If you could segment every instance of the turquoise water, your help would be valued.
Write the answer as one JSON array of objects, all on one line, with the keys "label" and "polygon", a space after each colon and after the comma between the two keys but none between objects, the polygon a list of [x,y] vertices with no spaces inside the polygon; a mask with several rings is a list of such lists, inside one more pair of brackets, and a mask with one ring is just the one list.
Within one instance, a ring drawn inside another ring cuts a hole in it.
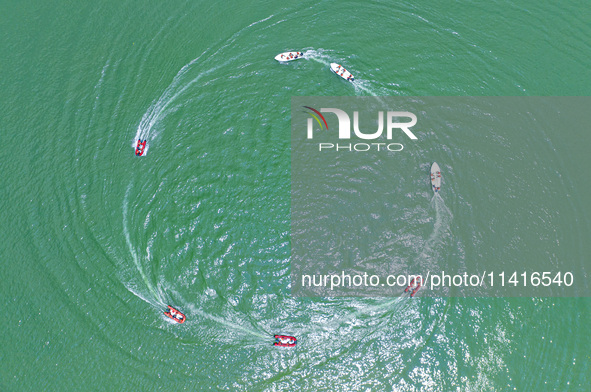
[{"label": "turquoise water", "polygon": [[[0,90],[2,246],[1,293],[6,302],[0,356],[0,389],[5,390],[192,390],[479,391],[502,390],[581,391],[587,388],[591,371],[588,298],[426,299],[297,299],[290,296],[290,104],[292,95],[394,95],[588,95],[589,9],[581,2],[558,5],[521,2],[415,4],[374,1],[363,5],[350,1],[285,3],[125,2],[31,2],[1,3]],[[443,198],[453,217],[443,255],[451,264],[474,237],[491,250],[506,246],[506,237],[479,238],[502,214],[503,200],[497,197],[495,209],[470,211],[467,202],[480,191],[464,165],[492,164],[505,157],[549,154],[555,191],[532,200],[528,187],[509,183],[517,213],[524,213],[543,202],[561,243],[552,248],[558,256],[578,255],[577,264],[588,262],[589,207],[582,167],[590,136],[573,134],[537,140],[532,130],[526,142],[505,141],[508,150],[499,155],[487,148],[495,143],[475,136],[459,145],[445,128],[438,133],[439,150],[416,152],[409,161],[421,161],[412,174],[390,173],[416,191],[408,216],[395,216],[397,233],[412,232],[417,245],[432,233],[434,214],[422,185],[430,161],[437,160],[448,174],[450,193]],[[272,347],[273,333],[293,334],[300,339],[296,350],[280,350]],[[356,84],[346,84],[328,71],[330,61],[341,63],[355,74]],[[279,52],[298,49],[306,52],[306,59],[281,66],[272,59]],[[189,319],[180,327],[161,314],[168,302],[183,310]],[[394,254],[416,255],[394,235],[386,248]],[[139,136],[149,140],[145,158],[134,157],[132,145]],[[519,246],[533,246],[542,239],[524,234]]]}]

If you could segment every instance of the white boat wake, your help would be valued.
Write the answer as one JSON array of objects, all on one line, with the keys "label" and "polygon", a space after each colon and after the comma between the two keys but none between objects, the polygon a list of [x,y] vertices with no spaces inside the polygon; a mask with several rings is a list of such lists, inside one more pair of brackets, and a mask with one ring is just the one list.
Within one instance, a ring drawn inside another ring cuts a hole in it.
[{"label": "white boat wake", "polygon": [[435,246],[441,242],[443,236],[447,231],[450,228],[453,215],[438,192],[433,195],[433,197],[430,204],[435,211],[435,221],[433,231],[427,240],[424,248],[420,255],[422,259],[428,257]]},{"label": "white boat wake", "polygon": [[128,290],[146,302],[158,307],[165,305],[162,292],[151,283],[140,262],[139,256],[134,246],[133,246],[127,222],[128,208],[128,198],[131,187],[131,183],[127,189],[123,203],[123,228],[124,234],[130,255],[138,272],[150,294],[152,298],[141,294],[139,288],[129,287],[132,285],[124,282],[124,284]]}]

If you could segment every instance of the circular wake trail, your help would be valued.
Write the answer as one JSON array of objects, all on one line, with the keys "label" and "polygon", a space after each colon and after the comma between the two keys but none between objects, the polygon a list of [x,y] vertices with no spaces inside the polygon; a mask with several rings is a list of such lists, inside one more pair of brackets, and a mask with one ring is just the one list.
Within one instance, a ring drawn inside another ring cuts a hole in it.
[{"label": "circular wake trail", "polygon": [[[189,71],[193,65],[209,52],[211,48],[208,48],[199,56],[183,66],[175,76],[170,84],[164,91],[157,101],[151,105],[142,118],[139,125],[134,139],[131,146],[135,148],[138,139],[147,139],[151,136],[153,127],[159,120],[163,116],[167,115],[167,110],[174,101],[190,87],[203,77],[229,64],[241,56],[235,56],[205,71],[200,72],[196,77],[185,84],[183,84],[184,77]],[[236,41],[243,31],[271,19],[275,15],[270,16],[255,22],[237,32],[223,45],[205,59],[202,63],[206,63],[208,59],[215,58],[218,53],[224,50]],[[147,154],[148,148],[147,146],[144,155]]]},{"label": "circular wake trail", "polygon": [[[151,137],[154,125],[162,118],[167,115],[170,105],[190,87],[199,81],[203,77],[215,71],[231,62],[234,58],[200,73],[194,78],[183,85],[184,76],[188,72],[192,65],[196,63],[205,53],[194,59],[180,69],[173,79],[171,83],[164,91],[157,101],[150,106],[140,121],[134,138],[132,141],[132,147],[136,147],[137,139],[145,140]],[[147,146],[144,155],[147,154],[148,148]]]},{"label": "circular wake trail", "polygon": [[165,305],[161,294],[154,287],[148,278],[142,267],[137,253],[132,243],[127,225],[128,203],[128,197],[131,187],[131,183],[127,189],[123,203],[123,228],[126,241],[132,259],[141,277],[147,288],[157,302],[151,301],[133,290],[128,288],[133,293],[147,302],[157,306],[160,305]]}]

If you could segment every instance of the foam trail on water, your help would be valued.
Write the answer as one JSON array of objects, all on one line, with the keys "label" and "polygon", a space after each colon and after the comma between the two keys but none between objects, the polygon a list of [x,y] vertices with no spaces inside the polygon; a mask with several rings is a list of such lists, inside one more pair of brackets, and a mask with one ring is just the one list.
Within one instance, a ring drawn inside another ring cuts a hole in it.
[{"label": "foam trail on water", "polygon": [[145,302],[157,308],[164,307],[165,305],[162,301],[158,301],[152,298],[148,298],[144,296],[144,295],[133,288],[129,287],[126,286],[129,292],[130,292]]},{"label": "foam trail on water", "polygon": [[433,231],[427,240],[426,245],[421,254],[421,257],[426,257],[430,252],[434,246],[438,244],[441,239],[441,237],[450,227],[453,215],[438,192],[436,192],[431,200],[431,206],[435,209],[436,217]]},{"label": "foam trail on water", "polygon": [[163,305],[164,303],[161,293],[155,289],[153,285],[151,284],[140,263],[138,255],[131,241],[130,234],[127,225],[128,202],[128,198],[131,187],[131,182],[126,191],[123,203],[123,228],[126,241],[132,259],[143,281],[157,303],[148,299],[141,295],[138,295],[136,291],[128,287],[128,290],[137,295],[144,300],[154,305]]},{"label": "foam trail on water", "polygon": [[403,299],[402,297],[398,297],[394,299],[377,305],[364,307],[354,312],[348,316],[337,320],[341,324],[360,317],[361,316],[379,312],[388,308],[391,308],[388,310],[393,310],[397,308],[397,306]]},{"label": "foam trail on water", "polygon": [[353,317],[358,317],[358,316],[372,313],[383,310],[383,309],[391,307],[392,305],[396,305],[402,301],[403,299],[402,297],[398,297],[389,301],[376,305],[365,307],[355,312],[351,315],[351,319]]},{"label": "foam trail on water", "polygon": [[356,79],[352,83],[354,87],[357,94],[361,91],[372,96],[376,97],[376,98],[382,106],[387,107],[386,103],[382,99],[381,95],[388,95],[388,93],[383,94],[379,94],[374,91],[370,86],[366,87],[366,85],[370,85],[368,84],[370,83],[364,80],[360,80]]},{"label": "foam trail on water", "polygon": [[362,91],[368,94],[374,96],[375,96],[379,95],[369,88],[365,87],[361,81],[356,80],[351,83],[353,84],[356,91]]},{"label": "foam trail on water", "polygon": [[[137,140],[140,139],[144,140],[150,138],[153,127],[158,121],[162,117],[168,114],[167,110],[172,103],[192,85],[205,76],[228,64],[232,61],[240,57],[239,55],[233,57],[223,63],[209,69],[198,74],[194,79],[190,80],[187,84],[183,85],[182,81],[192,66],[202,57],[207,54],[208,58],[201,63],[205,63],[209,59],[215,58],[217,54],[224,50],[234,43],[238,37],[240,37],[243,31],[273,18],[275,15],[271,15],[245,27],[236,33],[223,45],[210,55],[209,53],[211,48],[206,49],[203,53],[182,67],[173,79],[171,83],[165,90],[155,103],[152,104],[142,118],[138,126],[134,140],[132,142],[132,147],[136,147]],[[147,154],[148,148],[147,145],[144,155]],[[177,92],[178,86],[180,88]]]},{"label": "foam trail on water", "polygon": [[[191,304],[186,305],[190,310],[191,315],[198,315],[205,318],[212,320],[232,329],[241,331],[260,338],[265,339],[269,339],[272,337],[268,334],[264,334],[260,332],[250,328],[231,322],[220,317],[215,316],[207,313]],[[179,297],[181,297],[178,293],[174,293]],[[182,297],[181,301],[186,303]]]},{"label": "foam trail on water", "polygon": [[265,335],[259,332],[228,321],[223,319],[206,313],[198,309],[195,309],[194,312],[206,318],[208,318],[233,329],[242,331],[249,334],[265,339],[269,339],[271,335]]},{"label": "foam trail on water", "polygon": [[304,58],[312,60],[324,65],[329,66],[330,66],[331,61],[330,60],[330,56],[326,55],[320,50],[315,50],[311,49],[313,50],[308,50],[304,52]]},{"label": "foam trail on water", "polygon": [[332,317],[330,321],[324,321],[318,325],[310,325],[305,329],[300,332],[303,334],[308,334],[323,331],[333,331],[338,329],[345,324],[350,323],[362,316],[366,315],[379,316],[375,314],[385,311],[383,310],[392,311],[397,311],[404,298],[402,297],[398,297],[391,300],[375,305],[358,305],[356,310],[348,314],[341,317]]},{"label": "foam trail on water", "polygon": [[[185,75],[189,69],[201,56],[200,56],[181,68],[171,83],[165,90],[155,103],[153,103],[143,116],[139,124],[134,138],[132,141],[132,147],[135,149],[138,139],[144,140],[151,139],[153,127],[160,119],[176,109],[169,106],[190,87],[197,82],[203,77],[215,71],[221,67],[227,64],[236,58],[232,58],[224,63],[200,73],[194,78],[189,81],[185,84],[182,83]],[[149,142],[145,149],[144,155],[147,155],[149,147]]]}]

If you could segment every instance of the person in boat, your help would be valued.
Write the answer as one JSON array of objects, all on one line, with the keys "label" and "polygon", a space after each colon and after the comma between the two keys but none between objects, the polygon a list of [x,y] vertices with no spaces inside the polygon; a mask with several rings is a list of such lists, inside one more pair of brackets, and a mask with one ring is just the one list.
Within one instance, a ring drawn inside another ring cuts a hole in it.
[{"label": "person in boat", "polygon": [[142,155],[144,151],[145,147],[145,145],[146,141],[141,141],[143,140],[139,139],[137,148],[136,155]]},{"label": "person in boat", "polygon": [[275,335],[275,341],[274,345],[277,346],[295,346],[297,340],[295,337],[291,336],[279,335]]}]

